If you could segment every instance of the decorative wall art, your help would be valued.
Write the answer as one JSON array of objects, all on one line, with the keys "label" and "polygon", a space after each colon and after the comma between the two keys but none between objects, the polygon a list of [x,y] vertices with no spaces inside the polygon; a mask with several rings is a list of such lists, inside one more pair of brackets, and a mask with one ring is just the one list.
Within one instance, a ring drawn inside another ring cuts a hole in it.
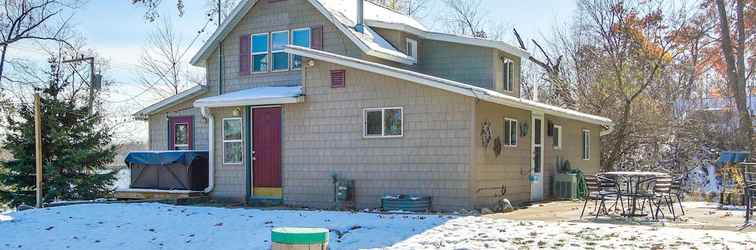
[{"label": "decorative wall art", "polygon": [[491,128],[491,122],[487,120],[482,123],[481,128],[481,135],[480,133],[481,139],[481,144],[485,150],[487,148],[491,142],[493,136],[493,132]]},{"label": "decorative wall art", "polygon": [[495,157],[497,157],[501,154],[502,148],[502,146],[501,142],[500,137],[497,136],[493,141],[493,151],[495,155]]}]

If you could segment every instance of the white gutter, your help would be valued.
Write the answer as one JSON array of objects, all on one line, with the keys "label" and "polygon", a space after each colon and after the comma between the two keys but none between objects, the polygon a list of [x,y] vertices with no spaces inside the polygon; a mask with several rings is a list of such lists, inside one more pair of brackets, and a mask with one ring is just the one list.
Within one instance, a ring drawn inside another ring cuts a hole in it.
[{"label": "white gutter", "polygon": [[208,163],[208,184],[207,188],[202,191],[205,193],[210,193],[214,188],[214,157],[215,159],[214,150],[214,117],[207,107],[203,107],[201,110],[201,114],[204,118],[208,119],[208,141],[209,139],[208,148],[208,152],[209,156]]},{"label": "white gutter", "polygon": [[610,119],[550,105],[505,95],[494,91],[450,80],[376,63],[363,60],[322,51],[291,45],[287,45],[284,50],[286,53],[294,54],[313,59],[341,65],[374,73],[385,75],[404,80],[472,97],[486,101],[513,107],[576,120],[593,124],[608,126],[613,125]]}]

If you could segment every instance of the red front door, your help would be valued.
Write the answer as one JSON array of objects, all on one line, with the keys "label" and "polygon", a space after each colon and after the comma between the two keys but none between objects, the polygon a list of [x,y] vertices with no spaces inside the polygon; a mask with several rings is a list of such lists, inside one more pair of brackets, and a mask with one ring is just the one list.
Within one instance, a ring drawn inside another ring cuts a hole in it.
[{"label": "red front door", "polygon": [[253,158],[253,187],[268,188],[280,188],[282,183],[281,172],[281,107],[272,107],[268,108],[252,108],[252,128],[253,132],[252,136]]}]

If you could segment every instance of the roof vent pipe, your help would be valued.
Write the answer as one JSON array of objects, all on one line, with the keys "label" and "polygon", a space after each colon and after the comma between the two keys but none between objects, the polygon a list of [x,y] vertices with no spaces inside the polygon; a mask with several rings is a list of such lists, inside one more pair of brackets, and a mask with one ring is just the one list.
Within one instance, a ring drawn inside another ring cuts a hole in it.
[{"label": "roof vent pipe", "polygon": [[363,33],[364,31],[364,0],[356,0],[357,2],[357,13],[355,29],[358,32]]}]

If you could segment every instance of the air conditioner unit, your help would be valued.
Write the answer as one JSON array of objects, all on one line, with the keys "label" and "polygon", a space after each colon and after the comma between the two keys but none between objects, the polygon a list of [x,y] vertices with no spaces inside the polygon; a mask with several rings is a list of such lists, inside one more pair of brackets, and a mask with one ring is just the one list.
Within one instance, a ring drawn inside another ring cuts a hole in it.
[{"label": "air conditioner unit", "polygon": [[556,198],[561,199],[577,199],[577,175],[573,174],[560,174],[555,176],[554,180],[553,191]]}]

